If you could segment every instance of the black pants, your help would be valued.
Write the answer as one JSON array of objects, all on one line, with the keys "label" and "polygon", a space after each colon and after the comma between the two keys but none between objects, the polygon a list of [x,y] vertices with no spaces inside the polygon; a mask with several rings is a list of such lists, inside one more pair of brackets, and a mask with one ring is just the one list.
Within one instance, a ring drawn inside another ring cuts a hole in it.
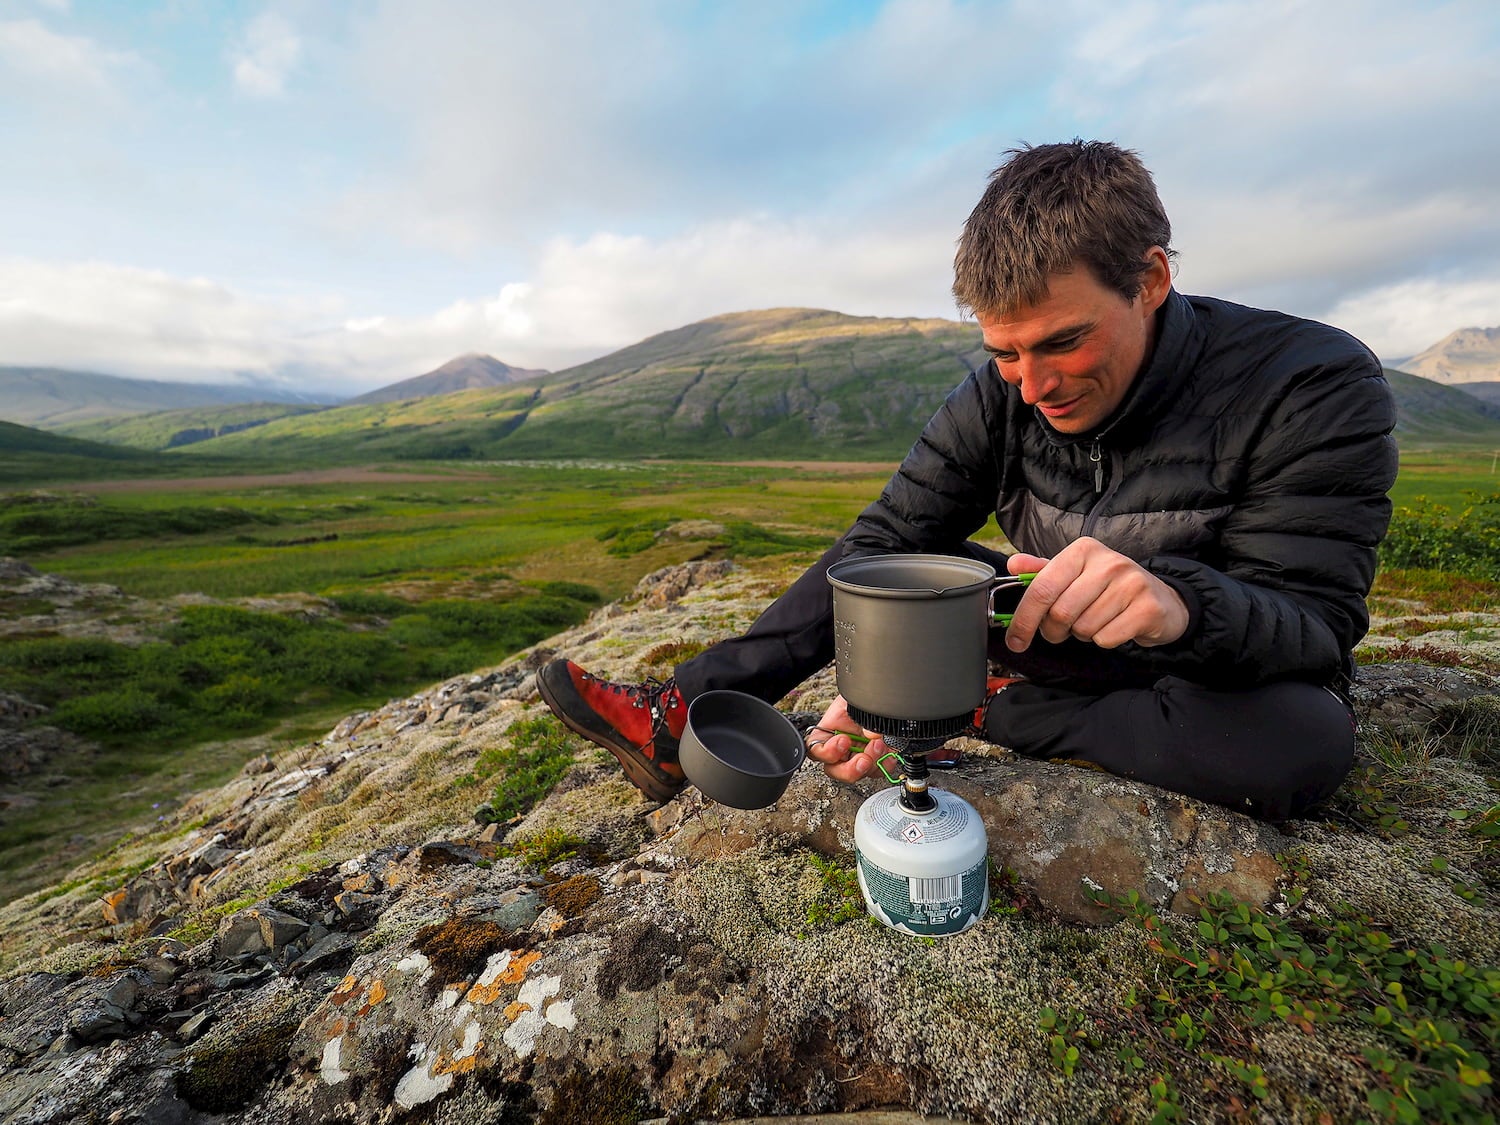
[{"label": "black pants", "polygon": [[[1349,706],[1329,689],[1306,683],[1285,681],[1232,690],[1209,689],[1178,677],[1145,675],[1118,653],[1073,640],[1054,645],[1037,636],[1026,653],[1009,652],[998,629],[991,633],[991,657],[1028,680],[1001,691],[987,711],[985,729],[990,740],[1024,755],[1091,762],[1111,772],[1275,820],[1297,815],[1332,793],[1351,768],[1354,750],[1354,718]],[[718,644],[676,668],[676,683],[687,701],[708,690],[734,689],[773,703],[833,659],[833,608],[826,570],[843,556],[840,540],[759,617],[746,633]],[[957,543],[944,552],[983,560],[1005,574],[1005,556],[971,543]]]}]

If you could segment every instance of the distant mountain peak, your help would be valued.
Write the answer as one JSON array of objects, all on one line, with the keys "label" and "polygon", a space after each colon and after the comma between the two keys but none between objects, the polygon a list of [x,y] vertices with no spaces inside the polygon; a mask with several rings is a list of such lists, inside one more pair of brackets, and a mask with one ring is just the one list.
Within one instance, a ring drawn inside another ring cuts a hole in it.
[{"label": "distant mountain peak", "polygon": [[1500,327],[1465,327],[1458,330],[1400,365],[1402,370],[1445,384],[1488,382],[1500,380]]},{"label": "distant mountain peak", "polygon": [[484,353],[467,353],[448,361],[432,371],[377,389],[349,401],[361,404],[374,404],[437,396],[461,391],[507,384],[548,374],[546,370],[517,368]]}]

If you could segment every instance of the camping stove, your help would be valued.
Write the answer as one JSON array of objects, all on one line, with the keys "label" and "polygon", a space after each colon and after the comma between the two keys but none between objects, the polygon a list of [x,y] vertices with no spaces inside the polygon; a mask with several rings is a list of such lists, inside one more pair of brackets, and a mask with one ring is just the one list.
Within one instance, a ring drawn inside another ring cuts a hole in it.
[{"label": "camping stove", "polygon": [[879,792],[862,803],[854,825],[858,881],[869,912],[887,926],[915,936],[944,936],[963,932],[982,918],[988,906],[987,838],[982,820],[971,804],[954,794],[930,786],[927,754],[970,726],[972,712],[946,719],[930,720],[894,719],[850,705],[848,714],[865,729],[878,733],[901,760],[900,788]]}]

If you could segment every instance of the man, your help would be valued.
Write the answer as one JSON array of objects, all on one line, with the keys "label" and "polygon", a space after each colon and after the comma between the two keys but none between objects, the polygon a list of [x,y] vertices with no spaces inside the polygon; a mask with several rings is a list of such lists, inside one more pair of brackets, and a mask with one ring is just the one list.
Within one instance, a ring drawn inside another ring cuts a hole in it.
[{"label": "man", "polygon": [[[1006,665],[975,717],[976,734],[1021,754],[1073,760],[1269,818],[1294,816],[1333,792],[1353,762],[1354,718],[1344,691],[1353,672],[1352,649],[1369,625],[1365,601],[1391,510],[1386,494],[1395,477],[1394,404],[1377,359],[1354,338],[1322,324],[1175,292],[1171,282],[1170,226],[1149,173],[1134,153],[1104,142],[1075,142],[1012,150],[967,221],[955,260],[955,297],[978,321],[991,361],[951,392],[883,491],[845,535],[741,636],[721,643],[679,666],[666,685],[612,685],[561,659],[538,674],[540,694],[567,726],[613,751],[631,780],[651,797],[665,801],[684,783],[674,755],[689,701],[709,689],[733,688],[773,702],[832,659],[832,601],[825,571],[841,558],[874,553],[925,552],[979,557],[1010,573],[1037,572],[1006,631],[993,633],[991,656]],[[833,779],[853,781],[868,773],[884,747],[877,741],[858,753],[843,700],[835,699],[809,749]],[[1018,553],[1007,558],[966,541],[992,513]]]}]

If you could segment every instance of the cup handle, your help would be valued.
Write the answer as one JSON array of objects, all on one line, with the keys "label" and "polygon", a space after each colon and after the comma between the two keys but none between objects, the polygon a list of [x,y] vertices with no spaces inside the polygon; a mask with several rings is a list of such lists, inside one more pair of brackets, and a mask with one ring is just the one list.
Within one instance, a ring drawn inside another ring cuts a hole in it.
[{"label": "cup handle", "polygon": [[1017,586],[1027,587],[1038,575],[1034,572],[998,577],[991,586],[987,602],[989,619],[992,626],[1009,627],[1013,619],[1013,613],[995,613],[994,600],[997,592]]}]

